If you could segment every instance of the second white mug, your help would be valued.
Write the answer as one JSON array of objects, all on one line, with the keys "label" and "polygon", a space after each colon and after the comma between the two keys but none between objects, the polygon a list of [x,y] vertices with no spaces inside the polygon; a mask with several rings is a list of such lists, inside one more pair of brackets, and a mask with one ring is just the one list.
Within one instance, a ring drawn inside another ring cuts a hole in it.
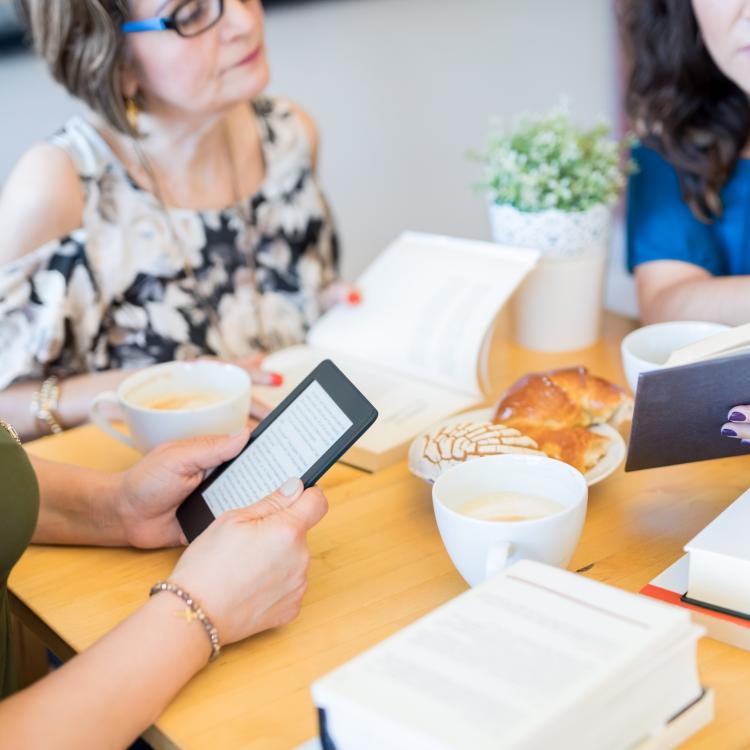
[{"label": "second white mug", "polygon": [[[146,452],[164,442],[207,434],[231,434],[240,431],[247,422],[251,396],[251,379],[244,370],[234,365],[210,361],[192,361],[188,362],[170,362],[149,367],[132,375],[122,382],[116,392],[105,392],[95,397],[90,410],[90,419],[108,434],[142,452]],[[118,431],[102,413],[101,409],[104,404],[114,405],[120,412],[130,432],[130,437]]]},{"label": "second white mug", "polygon": [[[562,567],[567,565],[579,541],[586,515],[588,487],[582,474],[567,464],[546,457],[526,455],[503,455],[483,458],[457,465],[442,473],[433,486],[433,505],[439,530],[448,554],[461,575],[472,586],[482,582],[509,564],[524,558]],[[487,520],[464,514],[458,510],[466,502],[484,494],[498,492],[518,493],[547,499],[561,506],[558,511],[540,518],[507,521]]]}]

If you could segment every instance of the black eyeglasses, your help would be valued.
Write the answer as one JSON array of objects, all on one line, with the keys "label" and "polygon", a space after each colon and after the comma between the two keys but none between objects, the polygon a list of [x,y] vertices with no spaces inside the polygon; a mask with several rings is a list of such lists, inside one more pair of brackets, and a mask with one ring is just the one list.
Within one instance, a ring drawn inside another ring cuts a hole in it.
[{"label": "black eyeglasses", "polygon": [[121,30],[125,33],[152,31],[173,30],[183,37],[193,37],[206,31],[218,22],[223,15],[224,7],[224,0],[183,0],[168,17],[156,17],[126,22],[121,26]]}]

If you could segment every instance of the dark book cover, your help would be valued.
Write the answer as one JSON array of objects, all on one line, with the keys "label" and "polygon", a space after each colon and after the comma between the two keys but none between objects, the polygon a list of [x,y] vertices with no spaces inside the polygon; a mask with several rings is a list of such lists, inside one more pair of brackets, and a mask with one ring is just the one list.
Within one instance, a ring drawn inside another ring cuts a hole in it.
[{"label": "dark book cover", "polygon": [[721,436],[721,429],[732,406],[750,403],[750,353],[641,373],[638,383],[627,460],[625,471],[630,471],[718,458],[750,454],[750,446],[742,445],[739,440]]}]

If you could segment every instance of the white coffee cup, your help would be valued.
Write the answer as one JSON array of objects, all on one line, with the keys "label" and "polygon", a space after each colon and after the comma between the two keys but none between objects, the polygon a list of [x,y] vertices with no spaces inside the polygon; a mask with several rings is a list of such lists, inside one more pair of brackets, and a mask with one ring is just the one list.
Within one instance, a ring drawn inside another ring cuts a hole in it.
[{"label": "white coffee cup", "polygon": [[[245,370],[233,365],[210,361],[193,361],[189,362],[170,362],[149,367],[132,375],[122,382],[116,392],[107,392],[97,395],[90,408],[90,419],[109,435],[143,453],[164,442],[207,434],[231,434],[240,431],[246,423],[249,413],[251,393],[251,379]],[[104,404],[116,406],[128,427],[131,438],[118,431],[100,411]],[[189,393],[199,397],[191,403],[186,400],[184,408],[163,408],[164,401],[171,399],[178,401]],[[162,408],[153,407],[161,401]]]},{"label": "white coffee cup", "polygon": [[[567,565],[580,539],[587,508],[588,486],[582,474],[567,464],[547,457],[515,454],[487,457],[454,466],[440,475],[433,486],[433,505],[439,530],[448,554],[461,575],[471,586],[476,585],[518,559],[531,559],[562,567]],[[463,514],[457,510],[466,502],[482,494],[503,491],[533,495],[555,501],[563,506],[560,511],[544,517],[518,521],[483,520]]]},{"label": "white coffee cup", "polygon": [[673,351],[728,329],[726,325],[712,322],[692,321],[671,321],[641,327],[625,336],[621,343],[621,353],[625,375],[631,390],[635,393],[640,373],[662,368]]}]

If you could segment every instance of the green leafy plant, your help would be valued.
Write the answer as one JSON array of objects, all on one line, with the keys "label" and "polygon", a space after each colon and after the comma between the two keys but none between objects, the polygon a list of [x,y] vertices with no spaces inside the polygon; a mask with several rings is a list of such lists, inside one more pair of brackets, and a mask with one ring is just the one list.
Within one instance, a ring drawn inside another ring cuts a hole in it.
[{"label": "green leafy plant", "polygon": [[478,185],[494,203],[510,205],[522,211],[532,212],[553,209],[569,212],[584,211],[597,204],[613,204],[624,186],[626,175],[635,169],[633,163],[623,159],[624,150],[633,143],[631,138],[617,142],[609,137],[610,127],[602,120],[589,130],[581,130],[572,124],[567,108],[563,105],[544,115],[520,115],[509,130],[491,133],[485,152],[473,155],[484,165],[485,179]]}]

